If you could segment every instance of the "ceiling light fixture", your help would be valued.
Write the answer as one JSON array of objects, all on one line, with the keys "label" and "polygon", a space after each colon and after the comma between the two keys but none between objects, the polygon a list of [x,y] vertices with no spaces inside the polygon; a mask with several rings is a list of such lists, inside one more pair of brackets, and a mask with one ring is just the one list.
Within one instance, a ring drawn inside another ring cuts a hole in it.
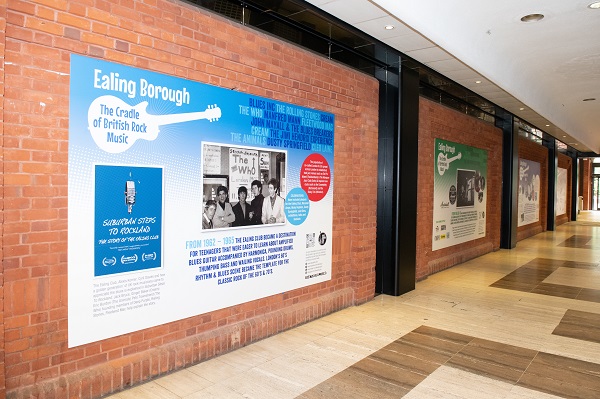
[{"label": "ceiling light fixture", "polygon": [[585,102],[591,101],[595,101],[597,99],[595,98],[588,98],[581,100]]},{"label": "ceiling light fixture", "polygon": [[522,22],[536,22],[542,20],[544,17],[544,15],[535,13],[536,14],[531,14],[523,16],[521,19]]},{"label": "ceiling light fixture", "polygon": [[386,25],[385,28],[387,30],[392,30],[396,27],[393,25]]},{"label": "ceiling light fixture", "polygon": [[550,125],[548,124],[544,125],[547,127],[550,127]]},{"label": "ceiling light fixture", "polygon": [[474,82],[477,84],[480,84],[481,82],[482,81],[478,80]]},{"label": "ceiling light fixture", "polygon": [[520,110],[521,111],[525,110],[526,109],[522,107],[518,109]]},{"label": "ceiling light fixture", "polygon": [[600,9],[600,1],[596,2],[594,2],[588,5],[588,8],[593,9]]}]

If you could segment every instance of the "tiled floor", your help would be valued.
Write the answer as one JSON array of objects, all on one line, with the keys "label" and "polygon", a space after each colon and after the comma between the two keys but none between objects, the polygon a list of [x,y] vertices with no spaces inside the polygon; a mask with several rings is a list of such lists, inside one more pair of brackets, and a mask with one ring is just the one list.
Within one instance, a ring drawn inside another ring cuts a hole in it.
[{"label": "tiled floor", "polygon": [[315,399],[319,398],[492,398],[496,399],[557,398],[600,398],[600,213],[582,212],[579,221],[560,226],[555,232],[546,232],[518,243],[516,249],[497,251],[436,274],[417,284],[414,291],[399,297],[379,296],[364,305],[344,310],[230,353],[111,396],[111,399],[230,398],[282,399],[289,398]]}]

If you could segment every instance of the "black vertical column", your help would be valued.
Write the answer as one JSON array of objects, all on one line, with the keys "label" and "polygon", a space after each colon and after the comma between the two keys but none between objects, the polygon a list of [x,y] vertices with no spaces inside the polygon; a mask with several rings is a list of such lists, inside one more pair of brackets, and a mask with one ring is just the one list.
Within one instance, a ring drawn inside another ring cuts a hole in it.
[{"label": "black vertical column", "polygon": [[500,108],[496,108],[496,126],[502,129],[503,135],[502,174],[502,193],[501,216],[501,248],[508,249],[515,248],[517,244],[518,202],[519,162],[518,153],[518,128],[516,127],[513,115]]},{"label": "black vertical column", "polygon": [[376,281],[376,292],[392,295],[400,295],[415,288],[416,264],[417,185],[418,177],[418,123],[419,101],[419,77],[416,71],[400,67],[399,69],[382,71],[376,75],[380,81],[380,101],[378,195]]},{"label": "black vertical column", "polygon": [[548,189],[547,212],[547,231],[554,231],[556,228],[556,183],[558,163],[558,153],[556,145],[556,141],[552,136],[548,136],[544,143],[548,150]]},{"label": "black vertical column", "polygon": [[398,291],[396,275],[394,244],[396,240],[394,205],[396,198],[396,182],[394,177],[397,172],[395,165],[397,141],[399,74],[398,69],[389,68],[380,70],[375,74],[379,82],[379,107],[378,170],[377,217],[376,264],[376,292],[393,295]]},{"label": "black vertical column", "polygon": [[[415,289],[416,267],[417,216],[418,170],[418,162],[419,158],[418,143],[419,95],[419,76],[417,71],[401,67],[400,74],[401,81],[400,90],[399,151],[399,159],[398,166],[400,170],[400,178],[398,182],[398,200],[395,204],[399,215],[397,221],[398,239],[396,245],[397,250],[396,257],[398,272],[398,295]],[[424,206],[432,206],[431,203]]]}]

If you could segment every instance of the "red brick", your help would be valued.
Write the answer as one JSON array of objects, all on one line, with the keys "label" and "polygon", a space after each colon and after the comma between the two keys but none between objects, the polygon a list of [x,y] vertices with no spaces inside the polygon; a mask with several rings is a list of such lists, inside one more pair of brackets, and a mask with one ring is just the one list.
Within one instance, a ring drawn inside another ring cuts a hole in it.
[{"label": "red brick", "polygon": [[47,6],[50,8],[60,10],[66,10],[67,8],[68,0],[38,0],[36,1],[38,4],[42,4]]},{"label": "red brick", "polygon": [[63,12],[58,12],[56,20],[57,22],[66,26],[72,27],[84,30],[89,30],[91,26],[91,22],[87,18]]}]

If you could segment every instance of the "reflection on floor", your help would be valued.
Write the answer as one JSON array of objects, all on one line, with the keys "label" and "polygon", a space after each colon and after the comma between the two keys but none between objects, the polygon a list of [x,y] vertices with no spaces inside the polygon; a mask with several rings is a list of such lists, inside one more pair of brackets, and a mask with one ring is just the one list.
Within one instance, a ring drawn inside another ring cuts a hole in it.
[{"label": "reflection on floor", "polygon": [[581,212],[578,221],[559,226],[556,231],[543,233],[520,242],[514,250],[500,250],[439,273],[417,284],[416,290],[399,297],[379,296],[366,304],[344,310],[230,353],[111,396],[111,399],[180,398],[192,399],[199,398],[459,398],[600,398],[600,212]]}]

